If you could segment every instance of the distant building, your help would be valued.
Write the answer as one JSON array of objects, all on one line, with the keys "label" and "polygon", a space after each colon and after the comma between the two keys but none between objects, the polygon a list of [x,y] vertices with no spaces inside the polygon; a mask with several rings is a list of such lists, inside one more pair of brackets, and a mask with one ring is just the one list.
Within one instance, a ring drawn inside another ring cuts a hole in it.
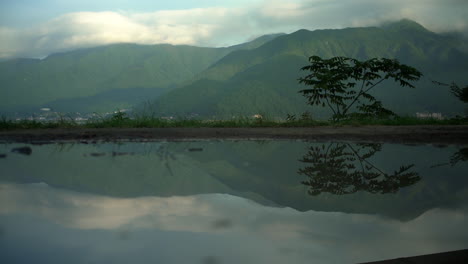
[{"label": "distant building", "polygon": [[46,112],[51,111],[51,108],[49,108],[43,107],[45,108],[40,108],[40,111],[45,111]]},{"label": "distant building", "polygon": [[116,114],[120,112],[127,113],[125,112],[129,112],[132,110],[130,109],[122,109],[115,111],[112,113]]},{"label": "distant building", "polygon": [[426,118],[431,118],[435,119],[442,120],[444,119],[441,113],[436,113],[422,112],[424,113],[417,112],[416,115],[417,118],[425,119]]}]

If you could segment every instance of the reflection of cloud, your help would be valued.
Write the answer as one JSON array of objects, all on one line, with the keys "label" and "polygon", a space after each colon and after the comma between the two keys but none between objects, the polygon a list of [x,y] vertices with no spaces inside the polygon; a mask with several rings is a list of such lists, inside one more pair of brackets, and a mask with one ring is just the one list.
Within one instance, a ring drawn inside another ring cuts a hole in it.
[{"label": "reflection of cloud", "polygon": [[[34,185],[26,187],[27,191],[15,185],[0,185],[2,199],[0,213],[14,213],[26,211],[56,221],[62,225],[73,228],[90,229],[115,229],[130,223],[133,223],[140,227],[151,227],[169,230],[182,230],[195,228],[181,220],[173,221],[188,215],[195,217],[205,216],[209,212],[209,208],[198,201],[198,197],[182,197],[160,198],[156,197],[128,199],[122,198],[113,198],[54,190],[47,187]],[[151,218],[158,222],[145,222]]]},{"label": "reflection of cloud", "polygon": [[[172,231],[203,235],[220,234],[217,238],[238,241],[240,250],[245,246],[242,241],[256,242],[258,248],[271,247],[277,249],[276,255],[284,251],[293,252],[298,259],[297,263],[310,261],[311,257],[322,257],[339,262],[346,260],[354,262],[459,249],[468,247],[468,232],[463,232],[468,210],[450,211],[437,209],[429,211],[412,221],[402,222],[371,215],[319,212],[311,211],[302,213],[290,208],[281,208],[265,207],[242,198],[227,195],[217,194],[162,198],[158,197],[150,197],[126,199],[83,194],[61,190],[39,185],[26,185],[0,184],[0,217],[28,214],[42,218],[73,230],[98,230],[117,231],[119,240],[132,241],[140,230],[164,232]],[[336,251],[340,252],[339,256],[334,256]]]},{"label": "reflection of cloud", "polygon": [[27,29],[19,29],[0,27],[0,57],[21,56],[43,56],[58,51],[114,43],[129,42],[143,44],[167,43],[174,44],[185,44],[207,46],[219,46],[236,44],[254,36],[271,33],[285,32],[289,33],[298,29],[337,28],[352,26],[369,26],[378,24],[384,21],[406,18],[414,19],[435,32],[453,30],[466,32],[468,28],[468,2],[455,0],[446,1],[432,0],[384,0],[380,1],[368,0],[351,1],[347,0],[301,0],[288,2],[275,0],[256,2],[243,7],[231,8],[217,7],[182,10],[171,10],[141,13],[123,12],[79,12],[65,14],[47,22]]}]

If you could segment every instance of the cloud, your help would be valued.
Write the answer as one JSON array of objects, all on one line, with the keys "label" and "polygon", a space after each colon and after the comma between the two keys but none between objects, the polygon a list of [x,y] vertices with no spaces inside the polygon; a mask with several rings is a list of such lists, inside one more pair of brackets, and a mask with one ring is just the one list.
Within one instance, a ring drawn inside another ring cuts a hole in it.
[{"label": "cloud", "polygon": [[202,46],[224,46],[236,44],[264,34],[284,32],[289,33],[303,28],[310,29],[336,28],[378,25],[383,22],[405,18],[413,19],[429,29],[437,32],[452,31],[468,32],[468,1],[460,0],[383,0],[379,1],[371,0],[310,0],[284,1],[275,0],[258,2],[240,7],[220,7],[198,8],[183,10],[166,10],[151,12],[79,12],[65,14],[44,23],[24,29],[0,27],[0,58],[23,56],[24,57],[42,57],[54,52],[117,43],[158,44],[156,43],[184,44]]},{"label": "cloud", "polygon": [[164,16],[158,15],[153,16],[157,19],[154,23],[143,23],[134,17],[114,12],[82,12],[67,14],[59,17],[37,27],[31,29],[19,31],[6,28],[0,30],[1,38],[7,40],[2,44],[0,53],[2,56],[16,54],[25,54],[31,56],[42,56],[47,55],[51,52],[116,43],[131,43],[148,44],[163,43],[196,45],[198,38],[205,36],[211,29],[212,25],[196,24],[191,25],[170,23]]}]

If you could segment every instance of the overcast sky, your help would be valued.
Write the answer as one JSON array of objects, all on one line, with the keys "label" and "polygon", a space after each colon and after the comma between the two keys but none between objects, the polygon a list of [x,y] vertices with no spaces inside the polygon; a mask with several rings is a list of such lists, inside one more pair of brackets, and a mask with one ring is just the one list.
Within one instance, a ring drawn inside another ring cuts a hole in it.
[{"label": "overcast sky", "polygon": [[311,30],[318,29],[377,25],[382,22],[408,18],[416,21],[432,31],[439,32],[453,31],[468,32],[468,0],[280,0],[175,0],[171,1],[135,0],[0,0],[0,58],[19,57],[43,57],[55,52],[115,43],[130,43],[149,44],[164,43],[219,47],[241,43],[264,34],[275,33],[290,33],[303,28]]}]

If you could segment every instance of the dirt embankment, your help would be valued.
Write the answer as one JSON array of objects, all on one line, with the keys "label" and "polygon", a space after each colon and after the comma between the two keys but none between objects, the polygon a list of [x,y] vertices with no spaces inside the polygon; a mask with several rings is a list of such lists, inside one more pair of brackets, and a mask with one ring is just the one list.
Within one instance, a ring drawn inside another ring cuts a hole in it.
[{"label": "dirt embankment", "polygon": [[127,128],[73,129],[35,129],[8,131],[0,131],[0,142],[37,142],[60,141],[150,141],[167,140],[171,141],[182,140],[221,139],[299,139],[319,141],[340,140],[379,142],[408,143],[458,144],[468,144],[468,126],[345,126],[341,127],[321,126],[319,127],[295,128]]}]

